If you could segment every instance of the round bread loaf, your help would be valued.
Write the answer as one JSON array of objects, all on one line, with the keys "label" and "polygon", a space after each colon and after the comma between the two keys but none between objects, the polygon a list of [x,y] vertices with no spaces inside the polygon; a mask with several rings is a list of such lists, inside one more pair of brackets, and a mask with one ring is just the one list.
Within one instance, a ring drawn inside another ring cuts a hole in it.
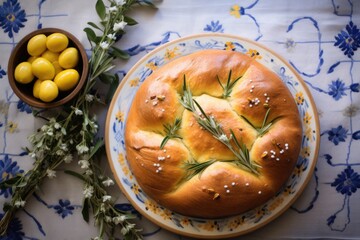
[{"label": "round bread loaf", "polygon": [[[220,218],[239,214],[255,208],[263,204],[278,193],[292,173],[300,151],[302,130],[299,113],[294,99],[284,83],[276,74],[252,58],[242,53],[220,50],[204,50],[178,58],[155,70],[142,84],[136,94],[129,112],[125,128],[125,137],[126,155],[132,172],[141,188],[149,197],[170,210],[187,216],[206,218]],[[212,122],[213,126],[219,132],[213,133],[199,123],[202,121],[206,124]],[[186,99],[194,100],[195,112],[186,107]],[[248,161],[246,166],[244,159]]]}]

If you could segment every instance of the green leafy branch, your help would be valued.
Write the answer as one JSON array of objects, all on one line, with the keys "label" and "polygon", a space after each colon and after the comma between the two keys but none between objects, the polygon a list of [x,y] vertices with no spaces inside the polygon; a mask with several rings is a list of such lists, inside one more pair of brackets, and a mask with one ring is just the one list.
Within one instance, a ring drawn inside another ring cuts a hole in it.
[{"label": "green leafy branch", "polygon": [[[102,0],[96,0],[96,11],[100,19],[100,25],[90,22],[89,27],[84,29],[91,45],[92,54],[89,61],[90,67],[87,81],[84,87],[72,102],[54,111],[44,111],[38,112],[34,109],[35,116],[46,121],[41,128],[28,138],[33,148],[27,149],[30,157],[34,159],[34,163],[32,169],[1,182],[0,189],[11,188],[13,192],[11,201],[4,204],[3,209],[4,213],[0,221],[0,235],[5,236],[16,212],[24,207],[29,197],[38,189],[46,178],[56,177],[57,167],[64,163],[69,163],[76,157],[81,168],[81,173],[68,171],[66,172],[76,176],[84,182],[84,201],[82,213],[85,221],[89,221],[89,210],[92,210],[96,225],[99,227],[99,234],[95,239],[104,239],[105,235],[110,239],[114,239],[117,228],[126,239],[143,239],[134,223],[129,222],[134,216],[116,209],[115,204],[107,188],[115,183],[109,178],[104,176],[99,162],[104,144],[102,139],[97,139],[99,126],[95,115],[90,111],[92,106],[100,100],[92,91],[98,80],[104,81],[110,85],[110,89],[115,89],[119,81],[118,75],[109,72],[114,66],[113,62],[116,58],[125,59],[129,57],[127,53],[113,46],[124,32],[125,25],[133,25],[137,22],[126,15],[134,4],[154,6],[149,2],[144,0],[109,0],[110,4],[107,8]],[[99,37],[94,30],[100,32]]]},{"label": "green leafy branch", "polygon": [[[121,37],[125,33],[124,26],[132,26],[138,24],[138,22],[126,14],[135,5],[144,5],[156,8],[150,1],[142,0],[109,0],[110,6],[107,8],[102,0],[97,0],[96,5],[96,11],[100,19],[100,25],[93,22],[88,22],[89,27],[83,28],[86,34],[92,49],[92,56],[89,62],[90,64],[90,72],[91,72],[89,80],[91,84],[84,89],[84,92],[88,92],[94,85],[97,78],[109,85],[109,90],[107,101],[110,99],[119,82],[118,76],[115,74],[110,74],[109,72],[114,66],[113,59],[121,59],[126,60],[130,58],[130,55],[125,51],[119,48],[114,45]],[[95,31],[102,33],[98,36]]]}]

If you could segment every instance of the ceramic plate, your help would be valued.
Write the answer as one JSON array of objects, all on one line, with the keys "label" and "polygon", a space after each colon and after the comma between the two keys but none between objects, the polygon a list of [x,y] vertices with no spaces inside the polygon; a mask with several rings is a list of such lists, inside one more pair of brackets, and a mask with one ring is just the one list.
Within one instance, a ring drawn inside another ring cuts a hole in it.
[{"label": "ceramic plate", "polygon": [[[143,57],[128,73],[118,88],[111,103],[107,117],[105,137],[107,154],[110,164],[118,185],[131,203],[142,215],[158,225],[175,233],[198,238],[212,238],[217,239],[245,234],[269,223],[290,207],[303,190],[311,177],[316,163],[319,145],[319,123],[316,108],[313,100],[304,82],[292,67],[275,53],[258,43],[235,36],[223,34],[201,34],[178,39],[163,45]],[[287,86],[296,101],[302,119],[303,131],[302,149],[293,173],[282,190],[278,194],[263,205],[255,209],[240,215],[228,218],[211,220],[188,217],[173,212],[161,206],[146,196],[139,186],[127,163],[124,142],[124,131],[127,114],[135,94],[139,87],[156,68],[174,59],[204,49],[221,49],[241,52],[252,57],[278,74]]]}]

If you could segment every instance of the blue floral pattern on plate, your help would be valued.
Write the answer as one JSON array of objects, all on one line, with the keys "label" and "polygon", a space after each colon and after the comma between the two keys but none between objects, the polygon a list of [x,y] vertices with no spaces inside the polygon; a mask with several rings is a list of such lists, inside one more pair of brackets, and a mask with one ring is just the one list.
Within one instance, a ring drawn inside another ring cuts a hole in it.
[{"label": "blue floral pattern on plate", "polygon": [[[222,34],[204,34],[183,38],[166,44],[147,55],[131,69],[123,80],[114,97],[109,110],[106,132],[107,136],[107,148],[110,164],[121,188],[130,201],[140,213],[159,225],[171,231],[179,232],[185,235],[204,237],[226,237],[239,235],[257,228],[273,220],[283,212],[300,194],[311,176],[315,166],[319,147],[319,125],[315,105],[304,83],[290,66],[274,53],[257,43],[234,36]],[[292,176],[281,191],[272,199],[263,205],[253,210],[237,216],[223,219],[209,220],[183,216],[166,209],[147,197],[137,183],[126,161],[126,154],[124,146],[124,123],[134,95],[142,82],[158,67],[178,57],[197,51],[211,48],[242,52],[256,59],[279,75],[293,95],[303,121],[303,134],[302,149]]]}]

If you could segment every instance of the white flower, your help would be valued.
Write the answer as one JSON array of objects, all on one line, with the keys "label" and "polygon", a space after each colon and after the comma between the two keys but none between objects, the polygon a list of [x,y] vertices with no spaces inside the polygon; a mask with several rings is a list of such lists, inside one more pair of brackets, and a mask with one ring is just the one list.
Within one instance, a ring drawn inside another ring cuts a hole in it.
[{"label": "white flower", "polygon": [[47,135],[52,136],[53,136],[53,130],[50,128],[49,128],[46,133]]},{"label": "white flower", "polygon": [[219,138],[220,141],[223,142],[227,142],[228,140],[227,136],[224,134],[222,134]]},{"label": "white flower", "polygon": [[89,161],[87,160],[79,160],[78,163],[82,169],[88,169],[90,165]]},{"label": "white flower", "polygon": [[75,115],[83,115],[83,113],[80,109],[76,108],[75,109]]},{"label": "white flower", "polygon": [[112,197],[109,195],[104,195],[102,198],[103,202],[105,202],[110,201]]},{"label": "white flower", "polygon": [[71,154],[69,154],[64,157],[64,161],[65,163],[69,163],[72,162],[73,158]]},{"label": "white flower", "polygon": [[105,41],[103,42],[102,42],[99,44],[101,48],[105,50],[109,48],[109,43]]},{"label": "white flower", "polygon": [[92,170],[89,169],[85,171],[85,174],[89,176],[93,174]]},{"label": "white flower", "polygon": [[115,6],[110,7],[108,8],[109,12],[116,12],[117,11],[117,7]]},{"label": "white flower", "polygon": [[89,198],[92,197],[94,190],[93,186],[87,186],[86,188],[85,186],[83,193],[85,198]]},{"label": "white flower", "polygon": [[65,155],[64,154],[64,151],[60,149],[56,151],[56,155],[61,156]]},{"label": "white flower", "polygon": [[80,144],[76,146],[76,148],[79,154],[87,153],[89,150],[89,148],[87,146]]},{"label": "white flower", "polygon": [[56,123],[56,119],[53,117],[51,117],[49,121],[49,123]]},{"label": "white flower", "polygon": [[16,201],[15,200],[14,206],[18,208],[26,206],[25,205],[26,201],[20,200]]},{"label": "white flower", "polygon": [[55,130],[56,129],[60,129],[61,127],[61,125],[60,124],[56,122],[54,125]]},{"label": "white flower", "polygon": [[115,23],[113,27],[113,31],[118,32],[116,31],[123,30],[127,24],[125,21],[123,21]]},{"label": "white flower", "polygon": [[117,5],[120,6],[124,5],[126,2],[125,0],[115,0]]},{"label": "white flower", "polygon": [[97,123],[93,121],[91,121],[89,122],[90,128],[92,133],[97,133],[98,127]]},{"label": "white flower", "polygon": [[110,34],[109,35],[108,33],[107,38],[111,40],[115,40],[116,38],[116,34],[114,33]]},{"label": "white flower", "polygon": [[105,213],[106,209],[105,204],[101,203],[100,206],[100,212],[101,212]]},{"label": "white flower", "polygon": [[49,169],[48,168],[46,172],[47,176],[48,177],[51,179],[56,177],[56,171]]},{"label": "white flower", "polygon": [[68,149],[68,148],[66,143],[62,143],[60,146],[60,149],[64,151],[67,151]]},{"label": "white flower", "polygon": [[126,226],[121,229],[121,234],[125,235],[124,236],[135,227],[135,224],[127,224]]},{"label": "white flower", "polygon": [[85,100],[88,102],[92,102],[94,99],[94,95],[90,94],[86,94],[85,96]]},{"label": "white flower", "polygon": [[109,216],[105,216],[105,220],[108,224],[109,223],[112,221],[112,218]]},{"label": "white flower", "polygon": [[108,187],[112,185],[114,185],[114,183],[112,179],[108,178],[108,179],[103,181],[102,183],[106,186]]},{"label": "white flower", "polygon": [[113,220],[114,224],[116,225],[125,221],[126,220],[126,216],[122,215],[120,216],[114,217]]}]

